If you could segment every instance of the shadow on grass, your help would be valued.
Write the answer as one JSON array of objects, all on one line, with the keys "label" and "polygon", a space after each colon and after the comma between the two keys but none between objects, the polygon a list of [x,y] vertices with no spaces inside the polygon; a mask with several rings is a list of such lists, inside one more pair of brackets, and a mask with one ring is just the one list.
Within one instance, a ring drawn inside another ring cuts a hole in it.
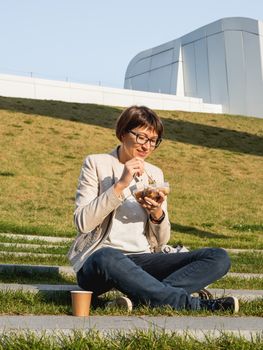
[{"label": "shadow on grass", "polygon": [[173,223],[171,223],[171,229],[178,232],[186,234],[193,235],[197,237],[204,238],[221,238],[226,239],[229,238],[224,235],[219,234],[203,230],[201,230],[191,226],[184,226],[179,224]]},{"label": "shadow on grass", "polygon": [[[216,149],[221,149],[233,152],[263,156],[263,137],[245,132],[228,129],[220,127],[191,122],[179,119],[182,112],[171,112],[174,118],[163,118],[165,129],[165,138],[174,141]],[[54,118],[67,120],[109,128],[113,129],[117,118],[123,108],[112,107],[92,104],[70,103],[67,102],[40,100],[0,97],[0,108],[16,112],[22,112],[31,115],[40,115]],[[203,114],[200,113],[200,119]]]},{"label": "shadow on grass", "polygon": [[71,293],[68,291],[53,291],[55,292],[47,291],[40,291],[38,293],[41,300],[43,302],[47,304],[52,304],[58,306],[71,306]]},{"label": "shadow on grass", "polygon": [[251,154],[259,156],[263,156],[263,137],[245,132],[207,125],[181,120],[168,119],[164,119],[164,123],[166,132],[166,138],[179,142],[210,148],[227,150],[227,151],[247,154]]},{"label": "shadow on grass", "polygon": [[20,225],[2,220],[0,218],[0,233],[8,233],[19,234],[37,236],[34,238],[39,239],[38,235],[45,236],[51,236],[60,237],[71,238],[73,239],[76,235],[76,231],[73,226],[72,231],[64,231],[56,229],[49,225],[48,224],[40,226],[35,226],[26,224]]},{"label": "shadow on grass", "polygon": [[33,285],[36,284],[62,284],[60,285],[76,284],[76,278],[73,276],[62,275],[60,272],[58,267],[52,266],[34,266],[28,265],[4,264],[0,264],[0,283],[10,283],[29,284]]}]

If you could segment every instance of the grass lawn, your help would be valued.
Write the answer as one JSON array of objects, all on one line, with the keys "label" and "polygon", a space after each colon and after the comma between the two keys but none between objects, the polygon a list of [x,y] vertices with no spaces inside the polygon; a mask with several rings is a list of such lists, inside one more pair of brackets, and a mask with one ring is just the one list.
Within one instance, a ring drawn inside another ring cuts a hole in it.
[{"label": "grass lawn", "polygon": [[[77,284],[76,277],[67,275],[59,274],[55,272],[40,272],[36,273],[32,271],[28,272],[22,271],[24,272],[14,272],[11,274],[7,272],[0,272],[0,283],[9,283],[32,284]],[[250,289],[263,290],[263,279],[259,278],[249,278],[251,279],[237,277],[233,277],[227,276],[217,281],[209,286],[209,288],[235,289]]]},{"label": "grass lawn", "polygon": [[216,339],[210,336],[205,337],[200,340],[196,339],[189,334],[180,335],[175,332],[168,332],[153,330],[147,331],[137,330],[126,333],[120,332],[115,332],[109,335],[103,334],[95,330],[91,330],[86,332],[77,331],[70,335],[61,334],[53,335],[42,334],[37,335],[32,332],[28,332],[24,334],[17,334],[16,332],[6,333],[0,336],[0,349],[17,350],[17,349],[48,350],[94,349],[107,350],[115,349],[124,350],[128,349],[131,350],[146,349],[144,350],[161,349],[170,350],[174,349],[179,350],[198,350],[202,349],[221,350],[261,350],[263,346],[263,339],[261,334],[248,340],[239,336],[230,335],[224,332]]},{"label": "grass lawn", "polygon": [[[4,247],[0,249],[0,263],[7,264],[29,264],[36,265],[40,264],[45,265],[50,265],[65,266],[70,265],[66,255],[67,249],[65,248],[52,248],[52,246],[49,248],[31,248],[9,247]],[[244,253],[238,253],[236,254],[230,253],[232,264],[230,272],[247,273],[262,273],[262,264],[263,254],[255,252],[246,252]],[[37,253],[49,254],[47,256],[35,255]],[[23,253],[23,256],[20,256],[19,253]]]},{"label": "grass lawn", "polygon": [[[48,243],[49,247],[38,250],[30,248],[6,247],[2,243],[30,243],[27,239],[7,237],[3,233],[12,233],[36,235],[32,243],[48,245],[45,241],[37,240],[37,236],[48,236],[73,237],[77,234],[73,224],[74,197],[81,166],[86,155],[111,151],[118,144],[114,132],[114,124],[122,109],[96,105],[0,97],[0,234],[0,250],[9,251],[8,255],[0,255],[0,263],[18,263],[68,265],[65,253],[70,243]],[[171,244],[182,243],[191,249],[209,246],[232,248],[263,249],[263,222],[262,218],[263,178],[263,119],[236,116],[170,111],[159,111],[165,126],[165,139],[158,150],[154,152],[149,161],[162,168],[171,188],[168,200],[170,219],[172,225]],[[223,334],[217,339],[196,340],[188,336],[138,331],[125,334],[115,333],[111,337],[103,336],[94,330],[84,334],[76,333],[71,336],[62,336],[4,334],[0,334],[0,349],[134,349],[198,349],[202,348],[217,349],[249,349],[258,350],[263,348],[262,335],[248,341],[242,338]],[[71,315],[70,294],[63,292],[51,294],[22,292],[0,292],[0,315],[38,314]],[[14,274],[0,273],[1,283],[34,283],[75,284],[76,278],[49,274]],[[262,254],[252,252],[231,255],[233,272],[263,272]],[[209,286],[215,288],[263,289],[263,279],[247,279],[227,277]],[[132,311],[132,315],[170,316],[191,315],[209,316],[208,312],[175,311],[170,308],[155,308],[139,307]],[[263,316],[263,299],[250,302],[241,302],[239,316]],[[119,309],[92,308],[91,315],[131,315]],[[58,254],[62,256],[34,257],[29,255],[36,252]],[[24,257],[16,256],[17,251],[29,253]]]},{"label": "grass lawn", "polygon": [[[64,292],[46,293],[40,292],[35,294],[30,292],[22,291],[0,291],[0,315],[8,314],[9,315],[24,315],[28,314],[43,315],[59,315],[63,314],[68,315],[72,315],[70,292]],[[108,308],[104,306],[93,308],[91,310],[91,315],[107,315],[111,316],[116,315],[136,315],[165,316],[175,316],[186,315],[199,316],[220,315],[231,315],[231,312],[217,312],[213,313],[204,310],[200,311],[195,311],[183,310],[179,311],[175,310],[170,307],[161,307],[151,308],[147,306],[139,306],[134,308],[132,312],[125,311],[119,308]],[[263,317],[263,298],[249,302],[241,301],[240,304],[240,310],[237,316],[254,316]],[[111,292],[104,294],[101,298],[102,305],[103,304],[115,296],[117,292]]]},{"label": "grass lawn", "polygon": [[[77,284],[76,277],[67,275],[59,274],[55,272],[40,272],[36,273],[32,271],[27,272],[23,271],[10,273],[4,271],[0,273],[0,283],[9,283],[32,284]],[[208,289],[211,288],[234,289],[250,289],[263,290],[263,278],[249,278],[233,277],[227,276],[210,285]]]},{"label": "grass lawn", "polygon": [[44,254],[57,254],[66,255],[68,251],[69,247],[54,247],[45,245],[37,247],[30,247],[29,245],[25,247],[18,245],[7,246],[0,243],[0,251],[13,252],[28,252],[29,254],[32,253],[37,254],[35,253]]},{"label": "grass lawn", "polygon": [[75,239],[71,239],[70,237],[69,241],[65,241],[63,236],[63,238],[62,242],[54,242],[50,241],[48,242],[44,239],[40,239],[38,235],[32,235],[24,236],[24,235],[20,233],[19,235],[15,234],[15,235],[9,233],[9,234],[0,233],[0,244],[4,243],[21,244],[32,244],[47,245],[47,243],[50,247],[55,246],[69,247],[73,241]]},{"label": "grass lawn", "polygon": [[[172,234],[171,243],[179,241],[191,247],[213,245],[229,247],[262,248],[263,244],[262,200],[263,192],[263,164],[263,119],[236,116],[181,112],[171,112],[159,111],[165,125],[165,139],[161,146],[151,157],[150,161],[162,168],[172,188],[169,197],[170,218],[172,225]],[[82,162],[86,155],[92,153],[108,152],[118,144],[114,134],[114,122],[122,109],[104,106],[50,101],[41,101],[0,97],[0,144],[1,148],[0,191],[0,231],[47,235],[74,236],[75,232],[72,221],[72,213],[74,209],[74,196]]]}]

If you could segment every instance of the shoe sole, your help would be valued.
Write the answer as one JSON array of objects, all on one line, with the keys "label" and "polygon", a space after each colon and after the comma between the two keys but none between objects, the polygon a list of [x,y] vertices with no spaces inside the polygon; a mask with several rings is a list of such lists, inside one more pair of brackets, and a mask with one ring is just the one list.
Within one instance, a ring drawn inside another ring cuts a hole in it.
[{"label": "shoe sole", "polygon": [[124,308],[128,311],[132,311],[133,307],[132,303],[130,299],[126,297],[120,297],[116,299],[116,303],[118,307]]},{"label": "shoe sole", "polygon": [[233,313],[238,313],[239,309],[239,301],[236,297],[232,297],[234,301],[234,306]]},{"label": "shoe sole", "polygon": [[108,307],[115,308],[115,307],[124,309],[125,310],[130,312],[131,310],[132,312],[133,306],[131,300],[129,298],[121,296],[122,297],[118,297],[112,301],[108,302],[107,305]]}]

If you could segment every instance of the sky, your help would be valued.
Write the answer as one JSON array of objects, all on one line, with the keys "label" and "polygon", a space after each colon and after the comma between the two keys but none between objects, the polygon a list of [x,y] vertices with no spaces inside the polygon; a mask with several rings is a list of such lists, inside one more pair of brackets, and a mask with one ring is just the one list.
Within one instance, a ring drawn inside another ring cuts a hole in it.
[{"label": "sky", "polygon": [[160,0],[20,0],[0,0],[0,74],[11,74],[33,76],[43,78],[122,88],[124,83],[125,71],[131,59],[140,52],[178,38],[200,27],[225,17],[248,17],[263,21],[263,0]]}]

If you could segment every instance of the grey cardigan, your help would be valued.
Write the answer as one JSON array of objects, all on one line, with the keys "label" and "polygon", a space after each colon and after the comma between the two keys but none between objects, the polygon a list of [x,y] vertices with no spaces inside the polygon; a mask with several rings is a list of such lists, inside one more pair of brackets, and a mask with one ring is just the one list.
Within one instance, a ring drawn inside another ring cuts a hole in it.
[{"label": "grey cardigan", "polygon": [[[117,154],[117,147],[111,154],[97,154],[88,156],[85,160],[81,170],[76,196],[76,207],[74,213],[74,221],[78,231],[78,234],[69,251],[68,257],[76,273],[83,265],[86,259],[96,250],[100,247],[102,243],[107,237],[107,233],[111,225],[113,216],[115,211],[132,192],[132,187],[125,189],[122,196],[118,197],[114,190],[114,184],[121,176],[120,169],[120,165]],[[159,224],[155,224],[148,218],[145,234],[150,245],[152,252],[160,250],[161,246],[167,243],[170,237],[170,225],[167,210],[167,203],[165,199],[162,205],[165,216],[164,220]],[[145,170],[158,182],[164,182],[162,170],[157,167],[145,161]],[[143,183],[148,184],[148,178],[145,173],[141,176]]]}]

